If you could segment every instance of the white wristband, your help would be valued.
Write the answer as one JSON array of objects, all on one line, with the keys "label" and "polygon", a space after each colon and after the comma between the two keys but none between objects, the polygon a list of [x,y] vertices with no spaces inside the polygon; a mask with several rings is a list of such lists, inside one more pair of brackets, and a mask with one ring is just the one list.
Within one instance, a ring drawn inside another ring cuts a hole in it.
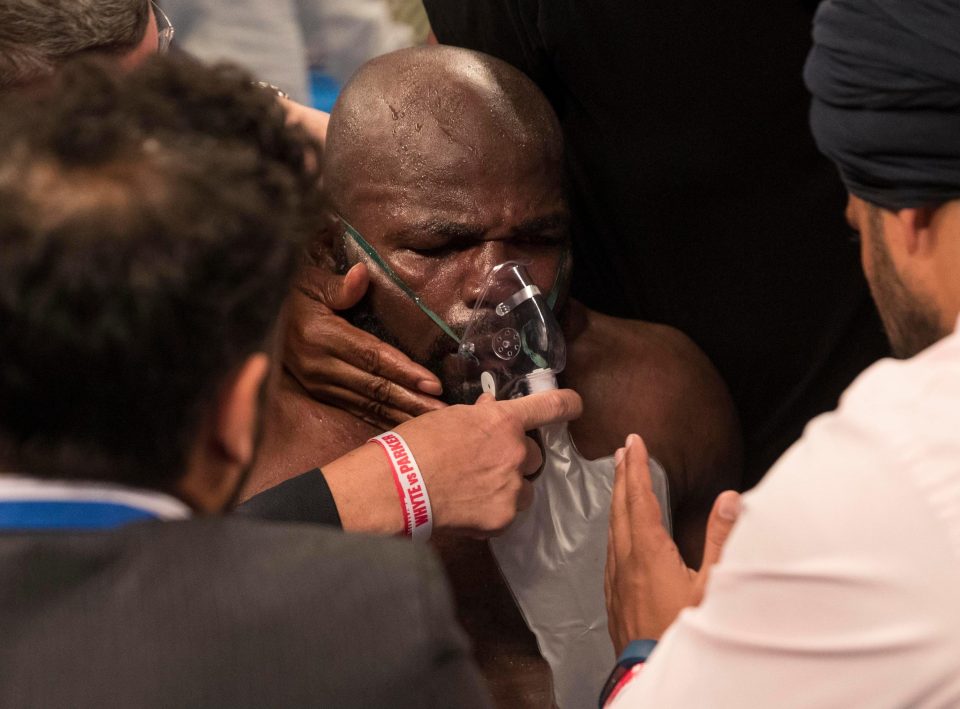
[{"label": "white wristband", "polygon": [[371,439],[382,447],[393,469],[405,525],[405,535],[410,536],[417,541],[428,541],[432,533],[433,521],[430,500],[422,474],[412,453],[402,436],[392,430]]}]

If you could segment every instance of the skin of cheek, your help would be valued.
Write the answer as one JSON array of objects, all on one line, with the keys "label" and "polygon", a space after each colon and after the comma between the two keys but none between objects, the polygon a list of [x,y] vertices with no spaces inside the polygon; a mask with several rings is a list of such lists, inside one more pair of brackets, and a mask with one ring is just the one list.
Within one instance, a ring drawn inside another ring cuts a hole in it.
[{"label": "skin of cheek", "polygon": [[860,258],[863,272],[872,292],[874,288],[875,271],[873,261],[873,245],[872,240],[875,236],[870,223],[870,217],[866,203],[850,194],[845,214],[846,219],[851,228],[859,234]]},{"label": "skin of cheek", "polygon": [[[392,252],[388,251],[384,256],[393,266],[396,272],[421,299],[423,303],[441,317],[456,331],[460,331],[467,318],[459,304],[459,290],[457,286],[461,272],[456,261],[448,258],[428,258],[409,253]],[[457,344],[444,334],[429,317],[394,285],[379,289],[370,296],[374,311],[397,338],[403,349],[416,358],[424,358],[438,340],[455,352]]]},{"label": "skin of cheek", "polygon": [[871,255],[872,253],[871,231],[866,220],[866,216],[861,209],[857,209],[855,219],[856,229],[859,234],[860,255],[861,265],[865,276],[868,282],[872,284],[874,277],[873,267]]}]

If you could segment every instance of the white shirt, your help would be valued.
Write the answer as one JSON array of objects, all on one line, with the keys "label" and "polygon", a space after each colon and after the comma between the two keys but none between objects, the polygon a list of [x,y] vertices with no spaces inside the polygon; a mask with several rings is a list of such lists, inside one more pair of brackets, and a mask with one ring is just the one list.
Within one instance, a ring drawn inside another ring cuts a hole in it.
[{"label": "white shirt", "polygon": [[933,707],[960,706],[960,334],[956,333],[908,361],[885,360],[868,369],[846,392],[837,411],[817,418],[756,489],[745,496],[742,514],[710,579],[701,607],[684,610],[637,676],[617,696],[611,707]]}]

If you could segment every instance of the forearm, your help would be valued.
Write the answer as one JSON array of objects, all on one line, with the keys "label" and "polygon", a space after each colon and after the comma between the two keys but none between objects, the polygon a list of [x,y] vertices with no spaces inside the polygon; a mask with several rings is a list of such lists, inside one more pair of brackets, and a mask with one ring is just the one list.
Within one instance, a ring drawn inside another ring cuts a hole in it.
[{"label": "forearm", "polygon": [[266,490],[251,498],[237,508],[237,514],[278,522],[305,522],[342,527],[342,523],[337,506],[323,472],[319,469],[315,469]]},{"label": "forearm", "polygon": [[[523,478],[538,469],[541,463],[539,450],[522,432],[575,417],[581,413],[581,401],[573,391],[560,390],[497,403],[491,398],[473,406],[456,406],[441,412],[433,412],[398,426],[394,432],[417,465],[404,470],[403,480],[379,443],[368,443],[324,465],[322,476],[345,530],[384,534],[410,533],[405,524],[417,499],[426,505],[426,520],[416,523],[421,531],[429,520],[438,528],[470,534],[495,534],[511,523],[518,509],[528,507],[533,490]],[[414,485],[430,491],[415,495],[412,486],[405,495],[402,486],[410,482],[416,468],[421,479]]]},{"label": "forearm", "polygon": [[387,534],[398,534],[403,531],[401,509],[391,471],[381,450],[376,445],[368,444],[326,465],[323,470],[315,469],[279,484],[256,495],[236,509],[239,514],[280,522],[306,522],[340,527],[347,531]]}]

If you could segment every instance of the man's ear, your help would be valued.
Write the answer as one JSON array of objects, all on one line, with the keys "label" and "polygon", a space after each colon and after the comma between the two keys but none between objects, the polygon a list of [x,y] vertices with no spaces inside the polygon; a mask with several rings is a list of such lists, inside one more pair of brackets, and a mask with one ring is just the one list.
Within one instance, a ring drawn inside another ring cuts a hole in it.
[{"label": "man's ear", "polygon": [[254,456],[261,401],[260,393],[270,366],[270,359],[264,352],[251,355],[241,366],[236,375],[221,393],[218,409],[216,413],[214,434],[222,450],[222,454],[232,463],[243,467],[251,464]]},{"label": "man's ear", "polygon": [[338,225],[332,216],[326,213],[318,222],[316,231],[312,236],[306,248],[307,261],[312,265],[333,268],[334,264],[334,241],[337,237]]},{"label": "man's ear", "polygon": [[253,462],[260,415],[261,389],[269,370],[271,360],[266,354],[258,353],[248,357],[223,386],[213,406],[209,407],[198,430],[197,437],[189,456],[184,474],[176,485],[176,493],[196,510],[205,513],[218,513],[234,498],[245,471]]},{"label": "man's ear", "polygon": [[937,231],[934,227],[935,223],[936,209],[932,207],[923,207],[902,209],[894,213],[903,246],[909,256],[926,256],[932,254],[937,248]]}]

